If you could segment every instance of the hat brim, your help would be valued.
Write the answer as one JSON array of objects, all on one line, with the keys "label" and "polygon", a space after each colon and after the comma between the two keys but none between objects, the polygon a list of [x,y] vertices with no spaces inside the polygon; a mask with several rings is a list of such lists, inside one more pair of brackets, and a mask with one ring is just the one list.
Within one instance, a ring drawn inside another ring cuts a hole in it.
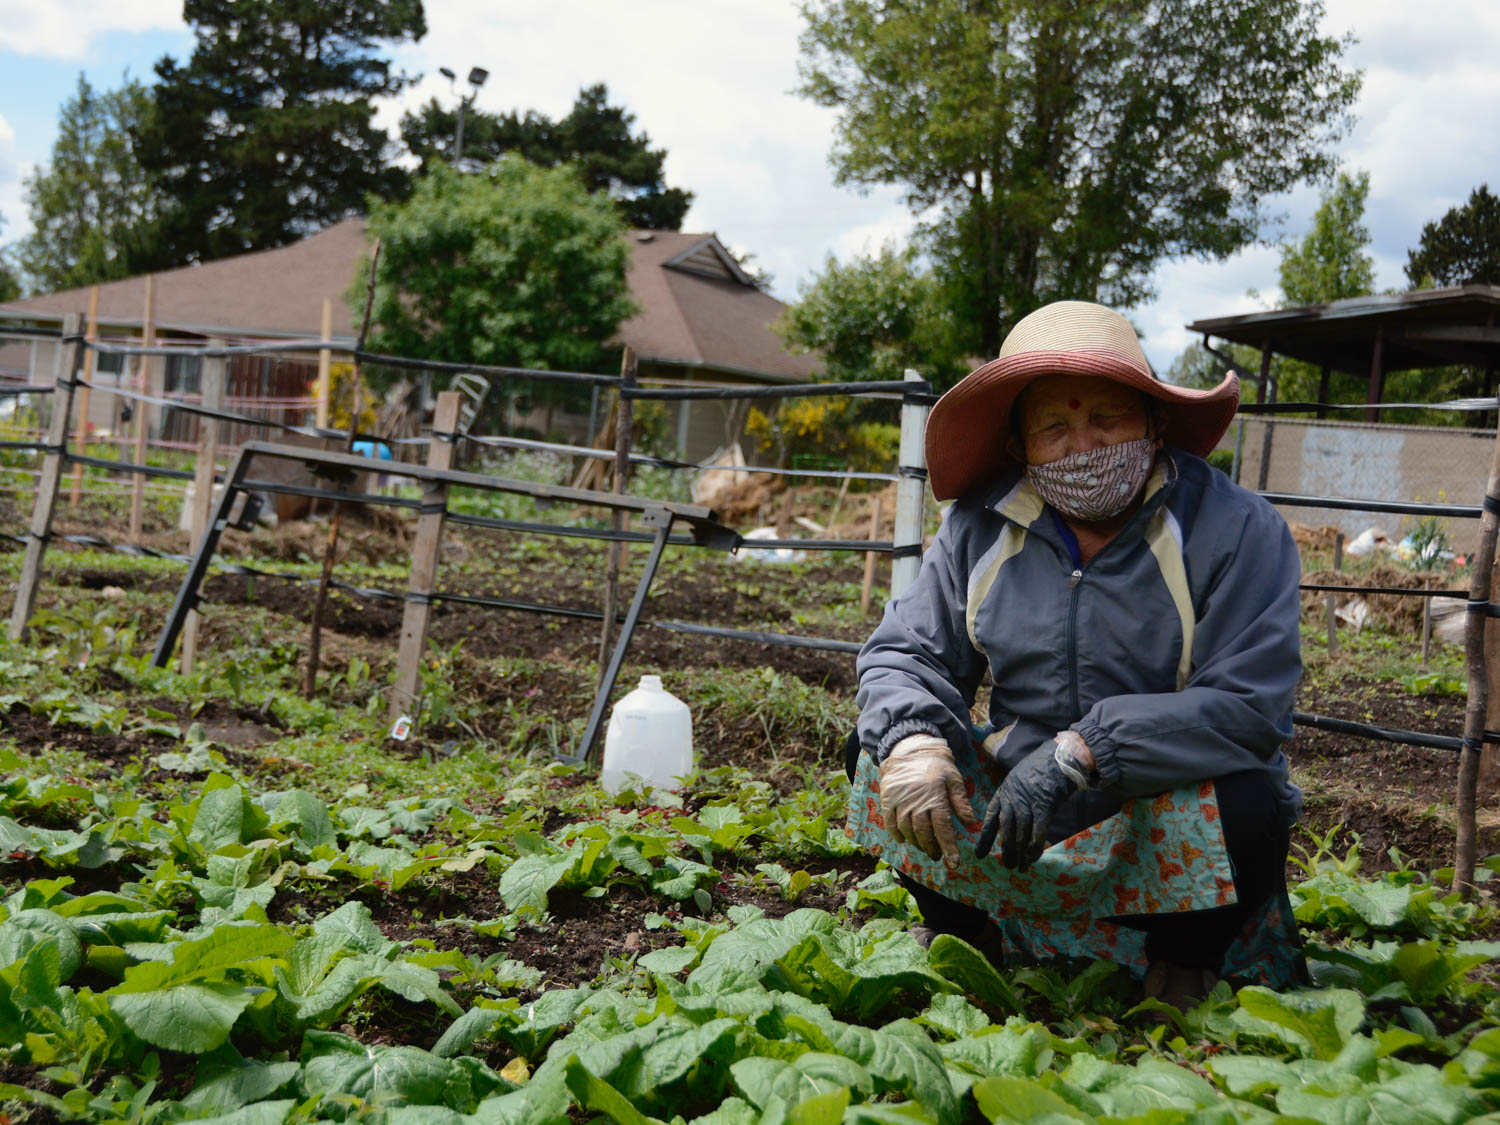
[{"label": "hat brim", "polygon": [[998,476],[1004,470],[1020,463],[1010,450],[1010,416],[1016,400],[1028,384],[1046,374],[1063,374],[1104,377],[1134,388],[1157,400],[1167,420],[1160,437],[1167,443],[1201,457],[1214,448],[1234,418],[1240,400],[1239,381],[1232,372],[1211,390],[1195,390],[1160,381],[1150,372],[1125,361],[1116,353],[1038,350],[1002,357],[977,368],[942,396],[933,407],[926,426],[925,443],[930,486],[937,500],[954,499]]}]

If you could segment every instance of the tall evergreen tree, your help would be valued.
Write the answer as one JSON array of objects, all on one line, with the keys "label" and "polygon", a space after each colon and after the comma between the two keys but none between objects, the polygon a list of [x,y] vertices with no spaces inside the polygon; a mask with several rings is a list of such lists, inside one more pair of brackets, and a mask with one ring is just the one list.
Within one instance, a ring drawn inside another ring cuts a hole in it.
[{"label": "tall evergreen tree", "polygon": [[185,0],[184,17],[194,27],[196,46],[186,66],[167,56],[158,63],[155,111],[138,132],[140,160],[172,201],[161,230],[163,254],[177,264],[281,245],[363,210],[368,194],[389,198],[405,190],[407,175],[389,160],[390,138],[373,124],[373,98],[394,94],[411,82],[376,53],[378,43],[420,39],[427,29],[421,0],[351,0],[345,3],[309,3],[304,0]]},{"label": "tall evergreen tree", "polygon": [[[475,161],[484,164],[513,152],[542,167],[571,163],[589,192],[608,192],[628,226],[648,229],[679,230],[694,193],[665,184],[663,168],[666,150],[652,149],[649,134],[632,132],[636,116],[622,106],[609,105],[607,86],[598,84],[581,90],[567,116],[555,121],[535,110],[494,115],[468,107],[464,123],[464,162]],[[450,163],[457,113],[431,99],[416,112],[403,115],[400,130],[408,149],[420,159],[424,171],[434,163]]]},{"label": "tall evergreen tree", "polygon": [[1340,64],[1344,42],[1320,34],[1320,0],[1077,0],[803,0],[801,94],[839,111],[832,160],[841,183],[902,185],[911,208],[937,216],[926,224],[928,248],[972,337],[968,347],[992,356],[1008,326],[1040,304],[1058,297],[1089,298],[1127,307],[1150,295],[1152,270],[1171,256],[1226,257],[1252,240],[1260,228],[1265,197],[1333,170],[1328,144],[1344,132],[1360,80]]},{"label": "tall evergreen tree", "polygon": [[1441,219],[1424,225],[1418,247],[1409,251],[1409,260],[1405,272],[1413,287],[1434,283],[1443,286],[1454,286],[1473,283],[1500,284],[1500,201],[1485,184],[1473,190],[1464,206],[1451,208]]},{"label": "tall evergreen tree", "polygon": [[121,278],[160,266],[156,253],[157,221],[164,201],[138,161],[132,131],[148,117],[153,99],[145,84],[127,79],[120,89],[99,94],[80,73],[75,94],[63,106],[49,164],[36,170],[24,181],[32,231],[17,247],[20,264],[35,291],[48,292]]}]

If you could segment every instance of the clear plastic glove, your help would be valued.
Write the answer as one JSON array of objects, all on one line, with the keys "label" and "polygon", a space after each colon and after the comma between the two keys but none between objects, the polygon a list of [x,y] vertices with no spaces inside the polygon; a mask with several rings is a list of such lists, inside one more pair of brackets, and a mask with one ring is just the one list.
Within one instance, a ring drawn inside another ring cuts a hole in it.
[{"label": "clear plastic glove", "polygon": [[945,739],[930,735],[914,735],[899,741],[879,768],[881,813],[888,831],[899,840],[917,847],[933,858],[955,867],[959,861],[957,840],[953,825],[954,814],[971,829],[979,825],[966,794],[964,782]]},{"label": "clear plastic glove", "polygon": [[989,855],[998,832],[1000,839],[1002,864],[1017,870],[1025,870],[1039,858],[1046,846],[1048,825],[1059,807],[1072,795],[1088,787],[1093,767],[1092,756],[1083,740],[1074,731],[1065,731],[1032,752],[1010,772],[990,803],[975,851],[980,858]]}]

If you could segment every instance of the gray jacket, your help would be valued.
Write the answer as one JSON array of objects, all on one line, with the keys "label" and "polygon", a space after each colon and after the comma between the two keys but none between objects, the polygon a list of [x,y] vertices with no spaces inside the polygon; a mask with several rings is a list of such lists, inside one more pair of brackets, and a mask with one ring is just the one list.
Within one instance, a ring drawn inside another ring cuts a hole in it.
[{"label": "gray jacket", "polygon": [[1122,531],[1085,566],[1078,568],[1059,522],[1018,468],[953,503],[912,587],[892,602],[858,659],[860,745],[880,762],[898,740],[915,733],[937,733],[955,747],[971,738],[970,709],[986,669],[992,676],[989,717],[997,733],[986,747],[1008,769],[1062,729],[1075,729],[1093,750],[1101,786],[1072,799],[1053,821],[1054,841],[1116,812],[1122,800],[1240,771],[1267,770],[1274,776],[1287,824],[1300,817],[1301,793],[1289,780],[1281,745],[1292,736],[1292,694],[1301,672],[1299,641],[1299,557],[1288,526],[1269,504],[1188,453],[1164,450],[1147,484],[1145,502]]}]

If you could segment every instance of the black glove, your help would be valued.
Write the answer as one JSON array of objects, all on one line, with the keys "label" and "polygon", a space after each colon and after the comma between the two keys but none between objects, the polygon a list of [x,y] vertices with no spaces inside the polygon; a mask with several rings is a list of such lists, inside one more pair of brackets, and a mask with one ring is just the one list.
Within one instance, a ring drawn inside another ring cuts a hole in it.
[{"label": "black glove", "polygon": [[1059,807],[1080,788],[1076,778],[1070,778],[1057,763],[1057,740],[1048,740],[1011,770],[990,802],[975,849],[976,856],[982,858],[991,852],[998,831],[1000,835],[1002,864],[1019,871],[1028,868],[1045,850],[1048,825]]}]

